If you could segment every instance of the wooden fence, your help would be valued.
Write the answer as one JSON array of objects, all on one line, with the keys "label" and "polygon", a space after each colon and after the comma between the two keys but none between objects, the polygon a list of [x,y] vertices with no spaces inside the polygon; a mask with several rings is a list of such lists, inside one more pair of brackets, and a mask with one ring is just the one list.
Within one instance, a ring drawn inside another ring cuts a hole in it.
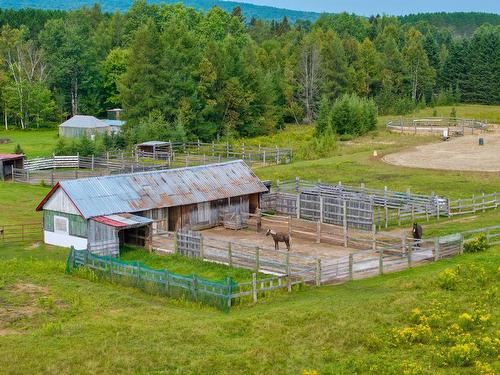
[{"label": "wooden fence", "polygon": [[145,171],[165,169],[169,167],[167,164],[154,161],[136,160],[122,153],[114,154],[107,153],[105,156],[93,156],[85,157],[80,155],[43,157],[27,160],[26,161],[23,169],[12,168],[12,175],[15,182],[35,184],[46,184],[52,186],[61,181],[88,177],[103,176],[118,173],[131,173]]},{"label": "wooden fence", "polygon": [[218,162],[230,160],[242,159],[249,165],[253,167],[260,166],[266,166],[276,164],[290,164],[293,158],[293,150],[288,148],[253,146],[242,144],[238,146],[225,143],[205,143],[198,141],[196,142],[169,142],[167,148],[171,151],[163,151],[152,153],[145,152],[139,149],[135,151],[137,157],[142,157],[156,159],[162,159],[166,161],[170,164],[178,164],[183,162],[186,158],[194,160],[197,158],[200,162]]},{"label": "wooden fence", "polygon": [[86,250],[76,250],[72,248],[68,257],[66,270],[69,273],[76,269],[84,267],[92,270],[102,277],[107,277],[110,281],[124,283],[138,287],[148,292],[158,293],[176,298],[184,298],[216,307],[224,311],[229,311],[231,306],[248,300],[255,302],[261,297],[272,291],[286,289],[291,292],[292,286],[303,283],[303,279],[298,276],[291,277],[286,275],[270,276],[258,279],[257,273],[252,273],[252,281],[248,282],[238,283],[230,278],[216,282],[205,279],[195,275],[181,275],[164,270],[154,269],[137,262],[126,262],[112,257],[95,255]]},{"label": "wooden fence", "polygon": [[14,224],[0,225],[0,246],[5,245],[13,245],[31,243],[43,240],[43,226],[39,223],[28,223],[24,224]]},{"label": "wooden fence", "polygon": [[474,214],[480,212],[485,212],[486,210],[498,208],[498,199],[497,197],[498,193],[494,193],[490,194],[473,195],[472,197],[468,198],[454,200],[449,202],[450,216],[453,216],[469,214]]},{"label": "wooden fence", "polygon": [[398,120],[392,120],[387,123],[386,126],[388,130],[403,133],[411,133],[415,134],[422,133],[437,133],[442,135],[446,129],[448,136],[462,136],[468,133],[471,134],[482,132],[486,130],[488,126],[486,122],[471,119],[449,118],[442,118],[407,119],[402,118]]},{"label": "wooden fence", "polygon": [[[280,199],[291,202],[293,198],[303,194],[314,195],[351,202],[361,208],[359,215],[353,215],[354,222],[361,221],[354,227],[369,229],[368,222],[376,223],[379,228],[388,227],[391,223],[400,225],[405,222],[425,219],[428,220],[433,217],[439,218],[445,216],[449,216],[449,207],[448,198],[440,197],[433,193],[429,195],[415,194],[409,189],[405,192],[392,191],[387,188],[381,189],[366,188],[363,184],[356,186],[346,185],[341,182],[335,185],[318,182],[306,181],[299,178],[293,180],[277,181],[275,185],[275,191]],[[283,205],[286,211],[276,211],[291,215],[299,203],[277,203]],[[272,200],[273,196],[263,198]],[[370,210],[373,211],[370,218]]]}]

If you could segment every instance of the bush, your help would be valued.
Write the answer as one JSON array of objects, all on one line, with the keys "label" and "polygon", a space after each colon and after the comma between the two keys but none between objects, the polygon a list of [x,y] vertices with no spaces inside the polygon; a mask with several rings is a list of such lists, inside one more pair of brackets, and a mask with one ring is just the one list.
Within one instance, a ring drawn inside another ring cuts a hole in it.
[{"label": "bush", "polygon": [[425,343],[429,341],[432,336],[432,332],[430,327],[426,324],[418,324],[418,325],[407,327],[394,331],[394,337],[397,343],[411,344],[420,343]]},{"label": "bush", "polygon": [[17,144],[14,150],[14,154],[18,154],[19,155],[24,154],[24,153],[23,149],[22,149],[20,144]]},{"label": "bush", "polygon": [[455,270],[448,268],[447,268],[438,275],[438,283],[441,288],[447,290],[454,290],[456,287],[458,283],[459,279],[458,272]]},{"label": "bush", "polygon": [[479,350],[475,343],[465,343],[463,344],[458,344],[453,346],[448,349],[447,354],[448,363],[449,363],[455,366],[468,366],[472,364],[474,360],[479,356]]},{"label": "bush", "polygon": [[464,252],[469,253],[475,253],[484,251],[489,248],[488,240],[485,234],[482,232],[479,236],[473,239],[466,242],[465,241],[464,248]]},{"label": "bush", "polygon": [[331,126],[335,133],[342,135],[342,134],[361,135],[376,128],[377,118],[377,108],[373,100],[360,98],[355,95],[345,95],[335,101],[330,114],[331,120]]}]

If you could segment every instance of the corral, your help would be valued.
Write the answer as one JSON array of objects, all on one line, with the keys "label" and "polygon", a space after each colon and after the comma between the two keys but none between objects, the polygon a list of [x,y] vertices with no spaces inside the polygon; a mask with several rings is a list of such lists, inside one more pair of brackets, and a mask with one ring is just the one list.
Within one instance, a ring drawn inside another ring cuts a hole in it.
[{"label": "corral", "polygon": [[445,136],[445,137],[470,135],[482,133],[488,129],[488,125],[486,122],[472,119],[437,117],[431,117],[427,118],[405,119],[404,118],[389,121],[386,125],[387,129],[394,132],[416,134],[436,133]]},{"label": "corral", "polygon": [[[462,137],[450,139],[449,141],[417,146],[415,148],[387,155],[382,159],[387,163],[400,166],[441,170],[474,171],[481,172],[496,172],[500,171],[500,153],[498,152],[500,145],[500,133],[487,133],[479,135],[467,135]],[[479,145],[479,138],[484,138],[484,145]]]}]

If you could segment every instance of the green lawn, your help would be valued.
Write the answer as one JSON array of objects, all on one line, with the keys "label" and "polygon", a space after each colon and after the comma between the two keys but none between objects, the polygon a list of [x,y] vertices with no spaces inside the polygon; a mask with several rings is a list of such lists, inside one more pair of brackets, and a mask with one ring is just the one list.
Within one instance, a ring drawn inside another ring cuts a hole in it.
[{"label": "green lawn", "polygon": [[0,224],[17,224],[41,222],[41,213],[35,212],[36,207],[50,190],[50,188],[41,186],[33,185],[20,184],[9,182],[0,182]]},{"label": "green lawn", "polygon": [[[499,371],[497,326],[499,308],[497,295],[500,249],[491,249],[483,254],[467,255],[398,273],[337,286],[329,286],[280,295],[251,307],[237,307],[228,314],[194,304],[146,294],[133,288],[101,282],[94,282],[64,274],[66,251],[45,247],[35,250],[13,248],[0,251],[0,359],[3,374],[42,373],[81,374],[152,373],[181,374],[307,374],[306,369],[321,374],[478,374],[481,367]],[[461,363],[470,354],[471,362]]]},{"label": "green lawn", "polygon": [[52,129],[50,130],[31,130],[27,131],[17,130],[8,130],[10,131],[0,130],[0,138],[7,138],[11,140],[11,143],[5,144],[0,144],[0,153],[13,153],[17,143],[19,144],[29,159],[30,158],[41,156],[50,156],[53,152],[58,139],[57,136],[57,130]]},{"label": "green lawn", "polygon": [[152,268],[159,269],[166,269],[172,272],[183,275],[189,275],[193,274],[207,279],[216,281],[230,277],[236,281],[243,282],[252,281],[252,270],[233,268],[225,265],[214,263],[210,263],[195,259],[185,257],[177,254],[167,255],[160,255],[148,252],[143,249],[131,248],[125,248],[121,250],[120,259],[128,261],[138,261]]}]

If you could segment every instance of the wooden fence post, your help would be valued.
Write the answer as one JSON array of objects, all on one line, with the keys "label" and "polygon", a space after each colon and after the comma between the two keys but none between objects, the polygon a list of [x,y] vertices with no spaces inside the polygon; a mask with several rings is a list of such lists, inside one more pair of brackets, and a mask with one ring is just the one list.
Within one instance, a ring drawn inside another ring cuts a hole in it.
[{"label": "wooden fence post", "polygon": [[204,260],[204,240],[202,235],[200,235],[200,256],[201,260]]},{"label": "wooden fence post", "polygon": [[382,247],[379,252],[379,275],[382,275],[384,271],[383,268],[383,263],[384,251]]},{"label": "wooden fence post", "polygon": [[321,258],[318,257],[316,261],[316,286],[320,286],[321,284]]},{"label": "wooden fence post", "polygon": [[259,272],[260,266],[260,248],[257,246],[255,249],[255,257],[256,269],[255,267],[256,272]]},{"label": "wooden fence post", "polygon": [[463,254],[464,250],[464,234],[462,233],[460,233],[460,241],[459,250],[459,254]]},{"label": "wooden fence post", "polygon": [[300,219],[300,205],[301,207],[300,200],[300,193],[298,193],[296,201],[296,215],[297,219]]},{"label": "wooden fence post", "polygon": [[286,259],[286,263],[287,271],[286,269],[287,277],[287,288],[288,292],[291,292],[292,287],[291,282],[291,271],[290,260],[290,256],[289,252],[287,252]]},{"label": "wooden fence post", "polygon": [[484,213],[486,211],[485,204],[485,194],[483,191],[482,196],[482,212]]},{"label": "wooden fence post", "polygon": [[348,231],[347,212],[347,203],[345,199],[343,201],[343,227],[344,243],[344,247],[348,248]]},{"label": "wooden fence post", "polygon": [[408,249],[407,254],[408,268],[411,268],[412,266],[412,258],[413,246],[409,246]]},{"label": "wooden fence post", "polygon": [[257,303],[258,296],[257,293],[257,286],[256,277],[256,273],[252,273],[252,295],[253,303]]},{"label": "wooden fence post", "polygon": [[353,279],[353,255],[351,252],[349,255],[349,263],[348,267],[349,271],[349,281],[352,281]]},{"label": "wooden fence post", "polygon": [[179,251],[178,236],[178,232],[176,232],[178,231],[174,232],[174,253],[176,253],[176,255]]},{"label": "wooden fence post", "polygon": [[440,250],[439,237],[436,237],[434,241],[435,245],[435,255],[434,260],[436,261],[440,259]]},{"label": "wooden fence post", "polygon": [[321,221],[317,221],[316,238],[316,243],[321,243]]},{"label": "wooden fence post", "polygon": [[163,272],[163,277],[165,281],[165,294],[167,294],[168,295],[170,291],[170,284],[168,278],[168,272],[169,271],[165,270]]},{"label": "wooden fence post", "polygon": [[232,255],[232,246],[231,242],[228,242],[228,263],[231,268],[233,266]]},{"label": "wooden fence post", "polygon": [[320,221],[321,223],[324,222],[324,198],[320,193]]}]

